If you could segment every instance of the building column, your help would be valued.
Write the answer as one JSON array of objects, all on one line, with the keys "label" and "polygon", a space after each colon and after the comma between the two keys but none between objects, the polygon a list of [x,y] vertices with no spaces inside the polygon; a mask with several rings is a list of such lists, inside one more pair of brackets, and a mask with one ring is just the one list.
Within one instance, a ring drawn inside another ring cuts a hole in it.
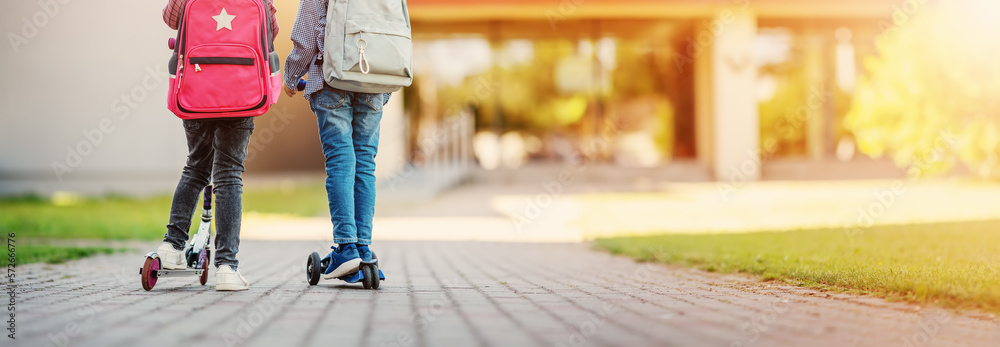
[{"label": "building column", "polygon": [[755,85],[757,77],[756,65],[753,56],[753,44],[757,31],[756,15],[746,10],[727,9],[720,12],[710,24],[715,36],[709,58],[711,73],[710,98],[711,96],[712,171],[716,180],[723,181],[755,181],[761,179],[761,163],[759,109]]},{"label": "building column", "polygon": [[[828,90],[829,84],[824,71],[828,65],[825,56],[824,40],[820,31],[815,28],[808,28],[803,35],[802,48],[804,53],[803,66],[805,73],[805,84],[809,90],[820,90],[824,93]],[[813,160],[822,159],[831,151],[833,139],[829,138],[827,132],[833,122],[828,119],[827,104],[815,109],[810,106],[809,113],[805,123],[805,136],[808,158]]]},{"label": "building column", "polygon": [[[697,159],[698,163],[709,170],[714,174],[714,162],[715,158],[714,141],[714,128],[712,104],[713,100],[711,54],[711,47],[704,47],[706,51],[694,56],[694,94],[695,102],[694,106],[695,118],[695,136]],[[694,26],[687,36],[692,37],[709,22],[705,21]],[[684,48],[689,47],[690,43],[686,43]]]},{"label": "building column", "polygon": [[378,148],[378,154],[375,159],[377,169],[375,174],[378,182],[383,183],[390,179],[406,168],[407,162],[407,146],[406,121],[403,104],[403,89],[393,93],[388,103],[383,108],[383,113],[380,125],[380,138]]}]

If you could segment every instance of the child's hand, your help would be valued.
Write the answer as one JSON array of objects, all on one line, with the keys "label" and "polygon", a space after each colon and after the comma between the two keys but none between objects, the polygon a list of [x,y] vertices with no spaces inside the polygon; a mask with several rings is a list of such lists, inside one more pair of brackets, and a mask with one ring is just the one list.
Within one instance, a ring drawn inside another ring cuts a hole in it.
[{"label": "child's hand", "polygon": [[286,85],[283,85],[282,88],[285,94],[290,97],[294,97],[297,92],[296,90],[288,88]]}]

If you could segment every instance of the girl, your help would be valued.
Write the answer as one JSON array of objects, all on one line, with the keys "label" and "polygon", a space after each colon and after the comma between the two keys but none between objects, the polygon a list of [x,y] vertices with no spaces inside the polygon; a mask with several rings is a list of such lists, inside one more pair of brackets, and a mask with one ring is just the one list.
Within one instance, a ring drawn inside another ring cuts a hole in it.
[{"label": "girl", "polygon": [[[238,251],[242,211],[242,178],[249,140],[254,128],[253,117],[196,120],[183,120],[189,151],[187,162],[173,197],[169,221],[163,242],[156,251],[160,258],[160,267],[170,270],[185,269],[184,249],[192,219],[201,192],[212,180],[217,204],[215,220],[217,228],[215,243],[216,291],[231,291],[248,290],[249,283],[238,270],[239,261],[235,258]],[[177,30],[181,17],[188,0],[170,0],[163,12],[163,19],[171,29]],[[279,32],[272,0],[266,0],[270,10],[270,24],[274,35]]]}]

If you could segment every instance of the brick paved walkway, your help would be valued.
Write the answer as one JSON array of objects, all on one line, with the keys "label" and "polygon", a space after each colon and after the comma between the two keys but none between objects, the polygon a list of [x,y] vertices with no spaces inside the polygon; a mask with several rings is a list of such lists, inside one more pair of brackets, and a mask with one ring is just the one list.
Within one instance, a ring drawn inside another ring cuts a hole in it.
[{"label": "brick paved walkway", "polygon": [[586,244],[529,244],[454,242],[381,242],[376,246],[389,280],[376,292],[330,280],[311,287],[305,283],[303,265],[308,252],[323,249],[321,242],[299,241],[277,242],[245,241],[241,250],[242,270],[253,285],[248,292],[222,293],[214,291],[214,271],[207,286],[199,286],[194,277],[162,279],[151,293],[141,290],[137,270],[142,260],[141,253],[100,256],[62,265],[30,265],[20,267],[17,346],[127,346],[517,346],[778,346],[1000,346],[1000,327],[997,320],[973,313],[955,314],[929,308],[845,295],[830,295],[791,286],[764,283],[739,276],[723,276],[686,269],[645,264],[589,250]]}]

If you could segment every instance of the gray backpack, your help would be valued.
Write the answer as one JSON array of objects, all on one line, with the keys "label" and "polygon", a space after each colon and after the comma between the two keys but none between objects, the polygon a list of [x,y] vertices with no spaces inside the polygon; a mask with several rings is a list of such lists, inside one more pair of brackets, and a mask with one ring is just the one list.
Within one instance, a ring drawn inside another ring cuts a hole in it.
[{"label": "gray backpack", "polygon": [[410,24],[406,0],[330,0],[327,12],[327,25],[325,35],[325,48],[322,68],[326,83],[335,88],[352,92],[379,93],[393,92],[412,83],[412,46]]}]

